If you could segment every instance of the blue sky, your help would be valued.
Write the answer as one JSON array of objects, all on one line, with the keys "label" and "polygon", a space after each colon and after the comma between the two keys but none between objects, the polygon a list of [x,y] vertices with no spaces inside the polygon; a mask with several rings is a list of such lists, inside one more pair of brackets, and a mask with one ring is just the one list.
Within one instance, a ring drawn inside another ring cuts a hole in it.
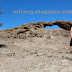
[{"label": "blue sky", "polygon": [[[1,10],[0,8],[1,11],[5,10],[5,14],[0,15],[0,23],[4,23],[3,24],[2,28],[1,26],[0,29],[7,29],[15,27],[22,25],[26,23],[36,22],[45,21],[52,21],[65,20],[63,21],[67,20],[72,21],[72,13],[70,14],[64,13],[66,14],[59,13],[61,14],[57,13],[59,14],[40,14],[42,13],[34,14],[36,13],[31,14],[25,13],[27,14],[15,13],[17,14],[13,13],[14,9],[15,11],[20,10],[25,11],[23,10],[28,11],[33,11],[34,12],[36,10],[47,11],[51,10],[49,11],[59,11],[59,9],[62,13],[63,9],[65,11],[72,11],[72,0],[0,0],[1,2]],[[57,29],[58,28],[59,30],[59,27],[57,26],[53,26],[53,28],[51,29],[56,28]],[[47,26],[46,29],[48,28]]]}]

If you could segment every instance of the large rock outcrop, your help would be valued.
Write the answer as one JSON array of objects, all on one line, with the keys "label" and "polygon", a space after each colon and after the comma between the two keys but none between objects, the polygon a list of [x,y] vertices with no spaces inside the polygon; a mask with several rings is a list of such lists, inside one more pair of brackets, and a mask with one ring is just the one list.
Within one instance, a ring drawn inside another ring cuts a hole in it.
[{"label": "large rock outcrop", "polygon": [[[60,29],[61,35],[66,33],[69,37],[70,36],[69,33],[71,26],[72,26],[72,22],[70,21],[56,21],[52,22],[40,22],[28,23],[17,27],[3,30],[0,30],[0,38],[18,38],[23,39],[27,37],[36,37],[34,36],[40,37],[44,35],[45,34],[44,30],[46,29],[43,29],[47,26],[49,26],[58,25],[61,29],[62,27],[61,31]],[[55,32],[59,31],[60,30],[56,30]],[[49,30],[48,31],[49,33]],[[62,32],[63,32],[63,33],[62,34]]]}]

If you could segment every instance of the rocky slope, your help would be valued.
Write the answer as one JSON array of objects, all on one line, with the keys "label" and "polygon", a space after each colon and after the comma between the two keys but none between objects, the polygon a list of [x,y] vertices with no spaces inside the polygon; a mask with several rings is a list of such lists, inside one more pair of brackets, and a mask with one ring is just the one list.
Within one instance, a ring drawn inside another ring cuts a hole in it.
[{"label": "rocky slope", "polygon": [[64,24],[62,29],[46,30],[44,29],[44,25],[48,24],[49,23],[50,25],[54,23],[55,22],[39,22],[37,23],[33,23],[27,24],[14,28],[2,30],[0,30],[0,71],[3,72],[72,72],[72,54],[68,53],[70,52],[70,45],[69,47],[70,39],[70,30],[69,32],[70,29],[65,27],[64,28],[65,24],[63,23],[67,23],[67,25],[72,24],[68,22],[61,23]]}]

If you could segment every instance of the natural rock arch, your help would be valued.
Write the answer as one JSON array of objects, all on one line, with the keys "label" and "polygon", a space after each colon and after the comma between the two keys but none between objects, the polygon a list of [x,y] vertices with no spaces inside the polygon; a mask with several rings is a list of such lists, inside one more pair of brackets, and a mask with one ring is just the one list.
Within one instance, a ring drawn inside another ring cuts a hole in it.
[{"label": "natural rock arch", "polygon": [[[53,26],[53,25],[58,25],[60,28],[63,28],[61,29],[61,34],[63,32],[63,34],[69,35],[70,33],[69,31],[70,31],[70,28],[72,26],[72,22],[71,21],[54,21],[54,22],[34,22],[34,23],[27,23],[27,24],[23,24],[23,25],[13,28],[2,30],[0,31],[2,33],[0,35],[1,38],[19,38],[19,39],[24,39],[24,38],[32,36],[31,37],[35,37],[35,36],[41,37],[42,36],[42,32],[44,33],[43,31],[45,30],[43,30],[46,26]],[[65,29],[62,31],[62,29]],[[58,31],[58,30],[57,30]],[[63,31],[64,31],[64,32]],[[39,32],[39,33],[38,33]]]},{"label": "natural rock arch", "polygon": [[71,25],[72,27],[72,22],[70,21],[56,21],[52,22],[44,22],[43,24],[45,29],[46,26],[50,26],[57,25],[61,28],[66,30],[70,30]]},{"label": "natural rock arch", "polygon": [[46,26],[50,26],[57,25],[61,28],[65,30],[70,30],[70,28],[72,25],[72,21],[54,21],[52,22],[36,22],[24,24],[20,26],[14,28],[8,29],[7,28],[8,32],[10,30],[23,29],[25,30],[23,31],[28,31],[32,29],[39,30],[37,29],[43,28],[43,30]]}]

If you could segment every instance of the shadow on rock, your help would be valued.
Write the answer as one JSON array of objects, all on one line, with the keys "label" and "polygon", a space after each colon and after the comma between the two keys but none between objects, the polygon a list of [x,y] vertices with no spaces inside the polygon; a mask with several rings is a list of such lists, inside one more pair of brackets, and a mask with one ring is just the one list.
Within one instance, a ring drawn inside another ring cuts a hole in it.
[{"label": "shadow on rock", "polygon": [[0,48],[6,47],[6,45],[2,44],[0,44]]}]

